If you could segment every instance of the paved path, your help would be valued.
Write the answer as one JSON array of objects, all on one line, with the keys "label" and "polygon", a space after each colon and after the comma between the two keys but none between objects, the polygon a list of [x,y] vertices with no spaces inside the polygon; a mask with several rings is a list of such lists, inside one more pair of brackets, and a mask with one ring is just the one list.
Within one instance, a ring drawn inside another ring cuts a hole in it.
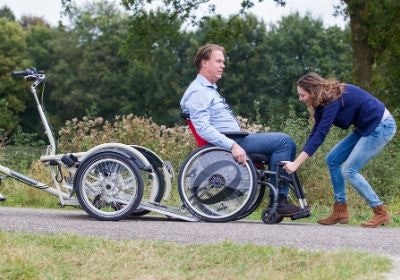
[{"label": "paved path", "polygon": [[277,225],[266,225],[261,222],[243,221],[224,223],[185,222],[161,217],[150,216],[137,219],[133,218],[116,222],[106,222],[93,219],[83,211],[74,211],[21,208],[0,207],[0,230],[23,232],[50,233],[58,233],[63,232],[75,234],[103,237],[113,239],[127,239],[160,240],[182,243],[211,243],[229,240],[241,243],[250,243],[266,245],[285,246],[308,249],[319,250],[354,249],[389,256],[395,260],[395,269],[387,279],[400,279],[400,228],[383,227],[375,229],[368,229],[357,226],[342,225],[328,226],[321,226],[316,224],[283,222]]}]

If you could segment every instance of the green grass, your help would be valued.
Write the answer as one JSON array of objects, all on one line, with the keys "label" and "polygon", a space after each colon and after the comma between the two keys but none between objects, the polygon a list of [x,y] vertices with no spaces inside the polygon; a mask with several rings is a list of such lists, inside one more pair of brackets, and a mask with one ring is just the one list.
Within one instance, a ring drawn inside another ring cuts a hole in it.
[{"label": "green grass", "polygon": [[391,259],[355,251],[325,252],[308,251],[291,248],[249,245],[243,245],[227,242],[208,245],[182,245],[173,243],[152,241],[118,241],[69,235],[40,235],[24,233],[9,233],[0,231],[0,279],[146,279],[320,279],[382,279],[382,275],[391,269]]}]

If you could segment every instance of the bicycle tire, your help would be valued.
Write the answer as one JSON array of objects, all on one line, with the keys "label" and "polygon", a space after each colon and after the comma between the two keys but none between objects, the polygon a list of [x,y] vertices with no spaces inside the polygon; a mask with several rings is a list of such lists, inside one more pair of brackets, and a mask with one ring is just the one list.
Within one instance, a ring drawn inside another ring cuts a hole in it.
[{"label": "bicycle tire", "polygon": [[74,180],[74,187],[76,191],[77,198],[82,208],[90,215],[98,220],[111,221],[116,221],[127,217],[138,207],[143,195],[143,182],[138,169],[132,160],[118,153],[112,152],[100,152],[90,156],[82,162],[77,170]]}]

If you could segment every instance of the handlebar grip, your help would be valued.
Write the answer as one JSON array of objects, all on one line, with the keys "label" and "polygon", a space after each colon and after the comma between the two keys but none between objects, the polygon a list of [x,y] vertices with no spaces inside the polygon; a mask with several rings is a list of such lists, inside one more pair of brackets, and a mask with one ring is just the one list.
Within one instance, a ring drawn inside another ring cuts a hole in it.
[{"label": "handlebar grip", "polygon": [[26,70],[21,70],[23,71],[13,71],[12,74],[13,77],[24,77],[28,74],[26,74]]},{"label": "handlebar grip", "polygon": [[16,71],[13,71],[12,74],[13,77],[25,77],[31,75],[44,74],[44,71],[40,70],[36,70],[36,68],[28,68],[28,69]]}]

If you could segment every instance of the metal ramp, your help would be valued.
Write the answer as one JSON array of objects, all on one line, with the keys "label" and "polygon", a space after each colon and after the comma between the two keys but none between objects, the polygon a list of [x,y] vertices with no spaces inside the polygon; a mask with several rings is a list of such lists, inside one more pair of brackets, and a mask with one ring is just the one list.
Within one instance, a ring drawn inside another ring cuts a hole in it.
[{"label": "metal ramp", "polygon": [[187,221],[196,222],[200,221],[200,219],[194,216],[187,211],[183,211],[178,207],[163,205],[162,205],[158,203],[153,203],[142,201],[139,206],[139,207],[144,209],[147,210],[155,212],[171,217],[181,219]]}]

